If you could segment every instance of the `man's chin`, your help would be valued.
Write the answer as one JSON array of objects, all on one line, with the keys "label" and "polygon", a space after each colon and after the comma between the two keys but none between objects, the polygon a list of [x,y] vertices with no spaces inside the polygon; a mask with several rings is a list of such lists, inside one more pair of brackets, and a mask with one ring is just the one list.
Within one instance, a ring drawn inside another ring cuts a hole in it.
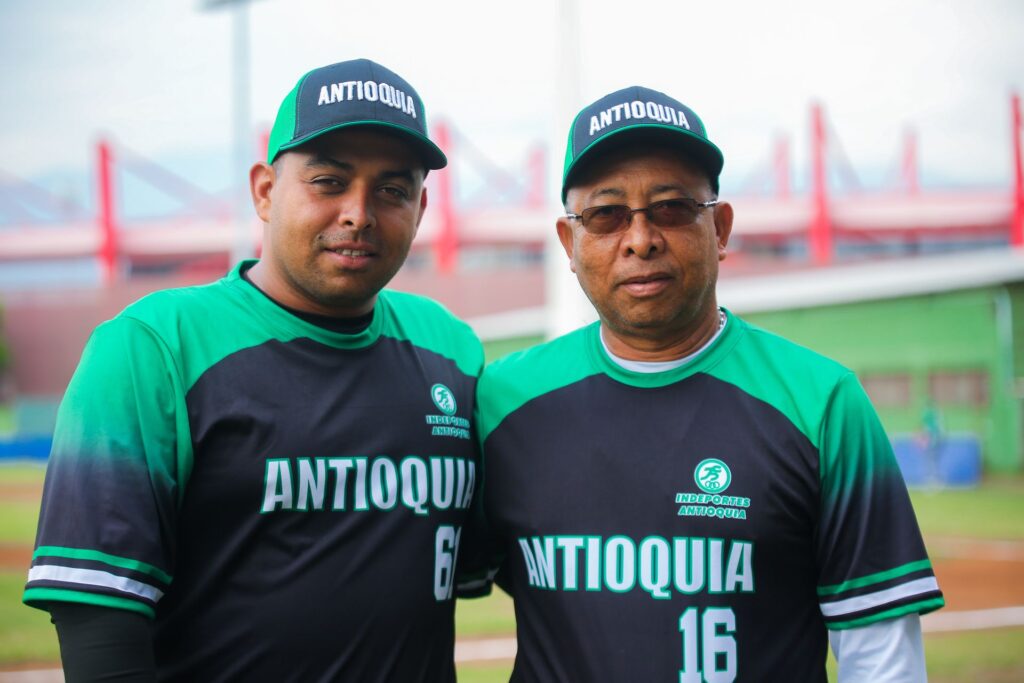
[{"label": "man's chin", "polygon": [[320,287],[313,291],[306,290],[307,299],[325,314],[330,316],[349,317],[361,315],[369,311],[374,306],[379,289],[353,288],[350,283],[344,287]]},{"label": "man's chin", "polygon": [[677,318],[672,312],[662,310],[656,307],[631,306],[625,314],[616,314],[615,316],[623,326],[640,331],[658,331],[671,329]]}]

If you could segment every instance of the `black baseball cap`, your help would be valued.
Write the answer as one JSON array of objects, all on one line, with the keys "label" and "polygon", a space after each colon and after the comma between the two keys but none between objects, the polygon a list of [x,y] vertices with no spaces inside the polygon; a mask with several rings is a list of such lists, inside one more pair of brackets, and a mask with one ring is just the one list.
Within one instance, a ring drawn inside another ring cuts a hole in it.
[{"label": "black baseball cap", "polygon": [[355,59],[314,69],[303,76],[283,100],[270,134],[267,162],[272,163],[281,152],[297,147],[328,132],[352,126],[378,126],[403,136],[420,154],[427,169],[440,169],[448,165],[444,153],[428,138],[423,101],[409,83],[387,68],[368,59]]},{"label": "black baseball cap", "polygon": [[594,158],[594,151],[598,149],[606,150],[623,143],[644,140],[652,140],[678,147],[708,175],[713,190],[717,195],[719,187],[718,179],[724,164],[724,158],[718,147],[709,140],[703,122],[692,109],[666,94],[640,86],[630,86],[605,96],[581,110],[570,126],[563,175],[561,196],[564,203],[570,185],[583,160]]}]

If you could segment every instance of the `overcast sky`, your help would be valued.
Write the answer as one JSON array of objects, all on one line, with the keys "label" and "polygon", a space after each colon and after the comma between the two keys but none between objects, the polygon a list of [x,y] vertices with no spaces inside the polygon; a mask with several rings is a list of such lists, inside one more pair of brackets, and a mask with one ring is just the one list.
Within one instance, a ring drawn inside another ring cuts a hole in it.
[{"label": "overcast sky", "polygon": [[[810,101],[820,100],[851,164],[870,178],[896,165],[905,126],[917,126],[922,171],[937,183],[1002,185],[1010,183],[1010,92],[1024,90],[1024,2],[1013,0],[720,1],[578,0],[577,34],[581,57],[575,95],[559,86],[560,45],[566,40],[556,0],[392,2],[305,0],[257,0],[250,9],[252,123],[254,132],[269,127],[281,99],[303,73],[315,66],[363,56],[383,63],[410,81],[424,98],[430,119],[446,118],[483,153],[510,168],[520,164],[535,141],[549,142],[553,169],[563,154],[568,121],[560,103],[569,95],[575,109],[615,89],[638,83],[667,92],[694,108],[727,158],[722,191],[740,188],[750,174],[768,163],[774,136],[785,132],[793,139],[794,175],[804,174]],[[228,155],[232,139],[231,9],[201,10],[199,0],[39,0],[29,3],[0,0],[0,72],[4,91],[0,113],[0,170],[31,179],[62,171],[91,171],[94,141],[102,133],[147,156],[187,173],[187,160]],[[548,182],[551,200],[557,196],[557,178]],[[219,168],[226,186],[230,171]],[[468,178],[474,170],[455,168]]]}]

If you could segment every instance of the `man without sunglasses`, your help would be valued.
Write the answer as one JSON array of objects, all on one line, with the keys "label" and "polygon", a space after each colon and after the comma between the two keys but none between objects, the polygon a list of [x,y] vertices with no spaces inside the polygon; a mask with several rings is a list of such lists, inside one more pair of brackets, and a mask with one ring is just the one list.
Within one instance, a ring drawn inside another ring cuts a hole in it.
[{"label": "man without sunglasses", "polygon": [[383,289],[403,264],[428,202],[423,178],[448,162],[427,135],[423,103],[410,84],[382,65],[361,59],[324,66],[305,74],[283,101],[270,136],[268,157],[249,171],[254,208],[265,227],[261,259],[241,262],[224,278],[210,285],[153,293],[95,330],[62,403],[46,478],[36,547],[24,596],[27,604],[49,610],[56,623],[67,681],[454,682],[453,572],[476,480],[477,456],[469,424],[483,353],[474,332],[436,303],[418,296]]}]

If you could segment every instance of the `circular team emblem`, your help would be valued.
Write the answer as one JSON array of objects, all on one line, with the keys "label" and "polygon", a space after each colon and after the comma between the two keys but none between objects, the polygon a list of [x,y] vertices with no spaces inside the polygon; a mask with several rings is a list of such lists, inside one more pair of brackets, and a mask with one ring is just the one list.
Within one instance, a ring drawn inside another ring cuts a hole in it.
[{"label": "circular team emblem", "polygon": [[731,472],[729,468],[722,460],[710,458],[700,462],[694,472],[694,479],[698,487],[705,492],[715,494],[725,491],[731,483]]},{"label": "circular team emblem", "polygon": [[445,414],[450,416],[455,414],[457,407],[455,397],[449,388],[442,384],[434,384],[431,390],[431,396],[436,406]]}]

